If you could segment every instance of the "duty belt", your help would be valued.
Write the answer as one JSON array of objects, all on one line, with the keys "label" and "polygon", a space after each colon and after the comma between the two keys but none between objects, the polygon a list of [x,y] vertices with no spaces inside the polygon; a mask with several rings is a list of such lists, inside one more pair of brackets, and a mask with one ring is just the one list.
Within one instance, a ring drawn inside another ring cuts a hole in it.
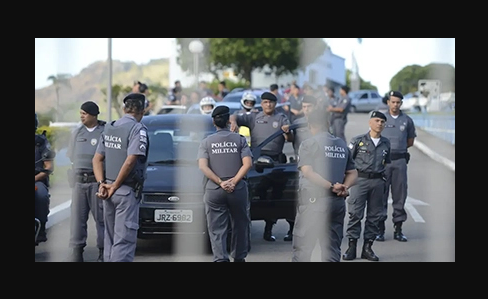
[{"label": "duty belt", "polygon": [[407,158],[407,153],[391,153],[390,155],[390,159],[393,160],[397,160]]},{"label": "duty belt", "polygon": [[92,183],[96,182],[96,179],[93,173],[84,172],[80,172],[76,174],[76,181],[79,183]]},{"label": "duty belt", "polygon": [[379,173],[363,172],[358,171],[358,177],[366,178],[370,179],[381,178],[385,177],[383,173]]}]

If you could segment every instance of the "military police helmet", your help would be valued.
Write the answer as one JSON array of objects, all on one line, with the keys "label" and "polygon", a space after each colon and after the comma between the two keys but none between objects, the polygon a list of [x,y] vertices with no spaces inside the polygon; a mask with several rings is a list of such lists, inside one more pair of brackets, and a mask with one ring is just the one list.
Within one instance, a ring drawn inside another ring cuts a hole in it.
[{"label": "military police helmet", "polygon": [[[254,106],[257,101],[257,97],[252,93],[251,92],[247,92],[245,93],[244,93],[240,101],[243,108],[249,110],[253,109]],[[253,105],[251,106],[245,104],[246,101],[252,101],[253,103]]]},{"label": "military police helmet", "polygon": [[[216,103],[214,99],[212,97],[208,96],[203,98],[202,98],[200,102],[200,110],[202,114],[211,114],[216,105]],[[203,107],[209,105],[213,107],[210,109],[204,109]]]}]

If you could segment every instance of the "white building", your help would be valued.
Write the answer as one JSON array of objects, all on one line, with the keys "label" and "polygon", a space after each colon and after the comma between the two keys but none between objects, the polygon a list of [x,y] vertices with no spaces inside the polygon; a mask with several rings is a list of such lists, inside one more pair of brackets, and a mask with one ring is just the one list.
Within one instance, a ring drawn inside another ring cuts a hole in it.
[{"label": "white building", "polygon": [[[346,84],[346,76],[345,59],[332,53],[329,48],[327,50],[312,63],[306,67],[304,71],[298,71],[296,75],[289,74],[277,77],[269,70],[254,70],[251,76],[253,88],[267,88],[274,83],[285,86],[295,80],[300,87],[306,82],[315,86],[327,83],[335,87]],[[178,55],[176,39],[173,39],[173,51],[170,57],[169,68],[169,76],[170,84],[172,84],[179,79],[183,87],[190,86],[195,83],[195,77],[191,74],[182,71],[177,62]],[[238,79],[233,73],[232,68],[225,71],[221,71],[221,78],[238,81]],[[209,73],[200,73],[198,81],[204,80],[209,82],[213,80],[214,76]]]}]

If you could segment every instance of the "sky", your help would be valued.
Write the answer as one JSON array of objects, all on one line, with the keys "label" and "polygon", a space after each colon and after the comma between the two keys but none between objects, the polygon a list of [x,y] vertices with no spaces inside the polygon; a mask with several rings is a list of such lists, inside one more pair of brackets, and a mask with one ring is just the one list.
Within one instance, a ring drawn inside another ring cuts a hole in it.
[{"label": "sky", "polygon": [[[352,69],[352,53],[356,58],[360,77],[376,86],[380,94],[388,92],[390,79],[406,66],[414,64],[424,66],[431,63],[447,63],[455,67],[455,38],[362,38],[361,45],[356,38],[324,38],[331,47],[333,53],[344,58],[346,69]],[[97,61],[108,60],[108,38],[35,38],[35,89],[44,88],[52,83],[46,79],[52,75],[67,73],[74,76],[80,73],[82,69]],[[171,38],[112,38],[112,60],[133,61],[138,64],[144,64],[153,59],[169,58],[172,52]]]}]

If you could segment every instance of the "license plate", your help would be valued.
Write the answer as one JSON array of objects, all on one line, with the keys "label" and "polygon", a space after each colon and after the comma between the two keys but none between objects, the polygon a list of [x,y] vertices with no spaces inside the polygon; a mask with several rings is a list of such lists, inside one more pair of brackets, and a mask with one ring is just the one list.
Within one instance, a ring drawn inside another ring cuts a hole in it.
[{"label": "license plate", "polygon": [[155,222],[176,223],[191,223],[193,220],[193,211],[191,210],[155,210]]}]

